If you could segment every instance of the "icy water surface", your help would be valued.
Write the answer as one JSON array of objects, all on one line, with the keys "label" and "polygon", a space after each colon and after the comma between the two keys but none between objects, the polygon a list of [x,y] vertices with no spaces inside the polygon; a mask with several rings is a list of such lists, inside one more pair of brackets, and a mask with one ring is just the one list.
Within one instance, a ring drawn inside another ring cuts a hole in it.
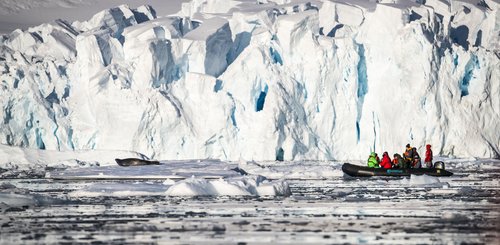
[{"label": "icy water surface", "polygon": [[[163,244],[278,243],[312,244],[363,243],[415,244],[472,243],[500,244],[500,165],[496,163],[484,167],[466,166],[458,164],[449,164],[448,169],[455,173],[454,177],[440,178],[430,184],[412,183],[412,179],[390,178],[354,178],[341,176],[314,180],[288,180],[293,195],[286,197],[167,197],[162,194],[130,197],[75,197],[69,194],[90,185],[95,184],[96,180],[62,181],[43,179],[0,179],[0,194],[12,198],[15,192],[18,205],[0,203],[1,213],[0,223],[1,231],[0,244],[64,243],[109,243],[120,244],[159,243]],[[137,183],[162,185],[162,180],[98,180],[111,185]],[[332,164],[331,168],[340,169],[340,165]]]}]

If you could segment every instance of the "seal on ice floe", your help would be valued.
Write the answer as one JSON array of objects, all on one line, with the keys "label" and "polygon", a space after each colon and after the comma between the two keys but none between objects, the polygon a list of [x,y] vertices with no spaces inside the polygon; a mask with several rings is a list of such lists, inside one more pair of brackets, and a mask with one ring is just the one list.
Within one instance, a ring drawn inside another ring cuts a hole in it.
[{"label": "seal on ice floe", "polygon": [[157,161],[150,160],[146,160],[135,158],[127,158],[123,159],[115,159],[115,160],[119,166],[125,166],[123,167],[134,166],[153,165],[157,165],[161,164]]}]

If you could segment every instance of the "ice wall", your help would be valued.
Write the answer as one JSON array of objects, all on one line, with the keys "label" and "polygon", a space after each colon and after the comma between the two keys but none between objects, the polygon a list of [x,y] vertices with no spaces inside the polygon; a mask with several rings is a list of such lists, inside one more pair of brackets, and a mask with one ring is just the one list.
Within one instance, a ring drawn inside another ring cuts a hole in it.
[{"label": "ice wall", "polygon": [[244,159],[264,160],[285,159],[364,159],[370,151],[401,152],[408,142],[423,151],[425,144],[432,144],[435,154],[463,157],[500,157],[500,60],[498,3],[490,0],[429,1],[294,1],[196,0],[185,4],[177,16],[158,17],[150,5],[132,9],[124,5],[98,13],[88,21],[71,23],[60,20],[23,31],[19,29],[0,39],[0,113],[1,117],[0,144],[52,150],[92,149],[107,150],[133,150],[154,158],[169,159],[216,158],[233,160]]}]

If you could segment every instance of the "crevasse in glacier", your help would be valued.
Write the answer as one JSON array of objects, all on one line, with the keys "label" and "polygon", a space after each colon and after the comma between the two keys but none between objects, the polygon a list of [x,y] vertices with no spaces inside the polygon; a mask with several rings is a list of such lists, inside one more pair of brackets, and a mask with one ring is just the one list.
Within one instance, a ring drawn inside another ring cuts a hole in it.
[{"label": "crevasse in glacier", "polygon": [[271,160],[330,159],[364,159],[370,151],[400,152],[407,142],[423,151],[425,144],[432,144],[435,154],[463,157],[500,157],[500,84],[499,3],[491,0],[362,1],[354,0],[322,1],[222,0],[195,0],[183,4],[182,10],[174,16],[158,16],[151,5],[132,9],[125,5],[102,11],[87,21],[70,23],[63,20],[13,32],[0,39],[0,113],[1,117],[0,144],[45,149],[68,150],[78,149],[133,150],[158,159],[182,159],[203,158]]}]

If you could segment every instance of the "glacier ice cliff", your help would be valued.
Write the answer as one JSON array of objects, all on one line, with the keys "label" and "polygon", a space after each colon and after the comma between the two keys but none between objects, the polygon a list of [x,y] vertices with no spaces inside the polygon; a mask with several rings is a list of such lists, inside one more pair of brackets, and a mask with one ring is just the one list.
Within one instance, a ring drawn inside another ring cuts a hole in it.
[{"label": "glacier ice cliff", "polygon": [[102,11],[87,21],[70,23],[63,20],[13,32],[0,38],[0,144],[51,150],[133,150],[158,159],[217,158],[231,160],[365,159],[370,151],[401,152],[407,142],[424,151],[425,144],[432,144],[435,154],[462,157],[500,157],[500,4],[493,0],[428,0],[422,1],[382,0],[378,1],[330,0],[195,0],[183,4],[181,12],[171,16],[158,16],[151,5],[132,9],[125,5]]}]

